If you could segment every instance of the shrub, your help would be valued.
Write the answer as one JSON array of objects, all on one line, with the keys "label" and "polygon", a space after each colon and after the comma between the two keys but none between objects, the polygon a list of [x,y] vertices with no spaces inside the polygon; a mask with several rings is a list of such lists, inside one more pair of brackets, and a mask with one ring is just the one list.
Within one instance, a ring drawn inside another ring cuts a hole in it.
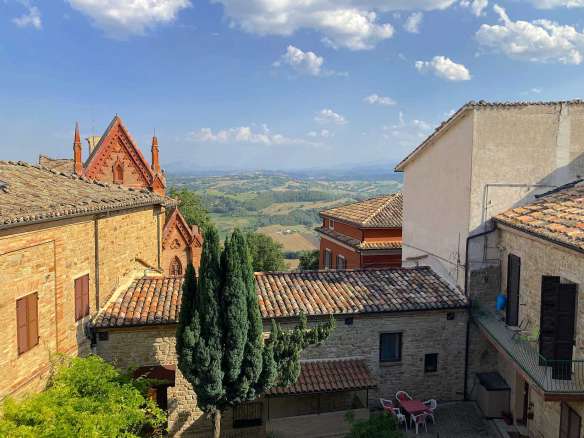
[{"label": "shrub", "polygon": [[369,419],[365,420],[355,421],[351,411],[346,416],[346,420],[351,426],[351,430],[347,437],[348,438],[398,438],[403,436],[401,432],[397,429],[397,425],[395,418],[386,413],[372,415]]},{"label": "shrub", "polygon": [[141,380],[134,380],[120,372],[97,356],[65,360],[57,366],[46,390],[18,401],[7,399],[2,406],[3,415],[0,419],[0,436],[9,438],[16,437],[57,437],[61,438],[76,437],[132,437],[161,435],[166,414],[144,395],[148,382]]}]

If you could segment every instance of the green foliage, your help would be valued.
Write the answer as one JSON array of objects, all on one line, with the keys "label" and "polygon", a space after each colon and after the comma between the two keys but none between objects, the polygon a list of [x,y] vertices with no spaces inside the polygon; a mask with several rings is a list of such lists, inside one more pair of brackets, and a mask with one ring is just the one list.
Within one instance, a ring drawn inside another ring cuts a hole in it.
[{"label": "green foliage", "polygon": [[318,249],[313,251],[304,251],[300,254],[299,261],[300,259],[299,266],[299,270],[319,270],[319,263],[320,253]]},{"label": "green foliage", "polygon": [[203,230],[207,228],[211,225],[211,220],[207,210],[204,206],[200,197],[196,193],[185,188],[177,189],[173,187],[169,191],[169,196],[177,199],[180,201],[179,210],[189,225],[197,225]]},{"label": "green foliage", "polygon": [[348,412],[344,419],[351,425],[351,430],[347,437],[348,438],[399,438],[403,436],[402,432],[398,430],[395,418],[387,413],[372,415],[368,420],[355,421],[352,412]]},{"label": "green foliage", "polygon": [[301,315],[299,325],[294,330],[283,330],[276,322],[272,322],[273,327],[271,335],[267,341],[263,341],[263,327],[254,280],[252,258],[245,236],[237,229],[225,242],[223,250],[219,255],[219,238],[216,230],[212,227],[205,232],[198,287],[194,278],[194,269],[189,267],[183,291],[183,303],[177,329],[177,350],[179,368],[195,390],[199,407],[214,416],[214,425],[218,426],[221,413],[228,407],[254,399],[276,384],[289,385],[297,379],[300,371],[299,359],[301,351],[308,346],[322,342],[334,328],[334,320],[309,328],[305,317]]},{"label": "green foliage", "polygon": [[113,366],[96,356],[90,356],[85,358],[74,358],[58,366],[46,390],[40,393],[32,395],[20,401],[6,400],[2,408],[3,415],[0,419],[0,436],[12,438],[55,437],[63,438],[72,437],[132,437],[160,435],[165,421],[165,415],[154,402],[145,397],[144,391],[147,386],[146,382],[132,379],[116,370]]},{"label": "green foliage", "polygon": [[286,269],[286,267],[282,250],[282,245],[272,239],[271,237],[261,233],[248,232],[245,236],[249,250],[251,255],[253,270],[257,272],[274,271],[281,271]]}]

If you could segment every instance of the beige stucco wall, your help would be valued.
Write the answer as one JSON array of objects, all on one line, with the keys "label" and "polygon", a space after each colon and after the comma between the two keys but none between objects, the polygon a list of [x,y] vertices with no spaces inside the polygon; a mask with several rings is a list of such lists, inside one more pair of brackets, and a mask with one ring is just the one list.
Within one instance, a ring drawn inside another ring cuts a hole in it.
[{"label": "beige stucco wall", "polygon": [[[391,315],[355,316],[352,325],[346,325],[342,317],[338,318],[336,329],[322,345],[310,348],[301,355],[305,359],[360,357],[366,358],[371,373],[378,380],[378,390],[369,390],[369,404],[375,403],[378,397],[392,398],[398,390],[405,390],[417,398],[425,399],[454,400],[463,398],[463,384],[465,356],[465,343],[467,315],[466,310],[456,310],[454,320],[447,320],[445,311],[409,313]],[[107,341],[98,341],[95,352],[121,368],[148,365],[176,365],[175,342],[175,326],[159,326],[128,329],[109,329]],[[169,428],[178,435],[195,436],[209,432],[210,424],[196,405],[196,399],[191,387],[177,369],[175,387],[169,389]],[[379,363],[379,334],[385,332],[402,332],[402,359],[400,363],[383,364]],[[434,373],[424,373],[424,357],[425,353],[438,353],[438,371]],[[232,422],[229,411],[222,425],[227,431],[231,426]],[[283,323],[284,328],[292,328],[295,322]],[[266,320],[265,330],[270,328]],[[274,408],[278,408],[278,402],[274,402]]]},{"label": "beige stucco wall", "polygon": [[[80,218],[21,227],[0,231],[0,270],[2,281],[2,292],[0,296],[0,368],[3,372],[0,376],[0,398],[41,388],[49,368],[50,357],[56,352],[68,354],[82,354],[90,350],[84,331],[84,326],[88,318],[75,322],[74,280],[89,273],[90,312],[94,313],[99,306],[96,301],[95,222],[94,215]],[[137,276],[143,275],[144,266],[134,260],[138,257],[152,264],[157,264],[157,241],[156,222],[153,208],[124,211],[98,220],[100,261],[99,266],[100,301],[102,305],[117,287],[121,287]],[[33,292],[38,292],[39,345],[20,355],[17,350],[16,314],[16,300]]]},{"label": "beige stucco wall", "polygon": [[403,197],[403,247],[402,252],[403,266],[415,266],[416,262],[407,260],[411,257],[425,256],[418,264],[431,266],[435,271],[454,283],[463,284],[463,266],[457,266],[458,255],[464,262],[465,238],[468,231],[471,170],[471,159],[473,135],[473,113],[469,112],[438,138],[407,166],[404,174]]}]

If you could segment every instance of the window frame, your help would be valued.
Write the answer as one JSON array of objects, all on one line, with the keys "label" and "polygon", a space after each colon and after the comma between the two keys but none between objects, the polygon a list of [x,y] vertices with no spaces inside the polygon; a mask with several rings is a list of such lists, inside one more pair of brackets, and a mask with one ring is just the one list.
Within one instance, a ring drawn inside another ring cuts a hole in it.
[{"label": "window frame", "polygon": [[[383,332],[379,334],[379,363],[397,363],[401,362],[402,358],[403,336],[403,332]],[[383,337],[388,335],[397,336],[398,344],[397,352],[398,354],[396,358],[388,359],[383,359],[383,348],[382,350],[383,342]]]},{"label": "window frame", "polygon": [[[338,269],[347,269],[347,266],[346,259],[343,255],[339,254],[337,254],[336,259],[336,268]],[[339,261],[342,260],[343,264],[342,262],[343,267],[341,268],[339,266]]]},{"label": "window frame", "polygon": [[[439,353],[426,353],[424,356],[424,373],[434,373],[438,372],[438,365]],[[430,367],[431,364],[429,358],[435,358],[433,359],[434,363],[434,368]]]},{"label": "window frame", "polygon": [[[75,321],[77,322],[82,320],[86,317],[90,315],[89,288],[90,282],[89,273],[77,277],[74,281],[74,289]],[[79,302],[77,298],[78,291],[78,287],[82,288],[79,293],[80,297]],[[86,287],[84,287],[84,282],[86,282]]]},{"label": "window frame", "polygon": [[328,228],[332,230],[334,230],[335,221],[332,219],[328,219]]},{"label": "window frame", "polygon": [[[16,338],[17,344],[17,351],[19,356],[31,350],[39,344],[40,336],[39,331],[38,303],[39,299],[38,292],[35,292],[22,296],[16,300],[16,328],[17,334]],[[24,329],[21,329],[21,323],[19,315],[19,307],[24,306],[24,315],[25,325]],[[31,329],[34,323],[34,329],[31,334]],[[36,313],[33,318],[33,310]],[[30,335],[36,333],[36,337]],[[23,344],[23,348],[21,348],[21,344]]]},{"label": "window frame", "polygon": [[332,250],[328,248],[325,248],[323,258],[323,264],[325,269],[330,269],[332,268],[332,264],[333,254]]}]

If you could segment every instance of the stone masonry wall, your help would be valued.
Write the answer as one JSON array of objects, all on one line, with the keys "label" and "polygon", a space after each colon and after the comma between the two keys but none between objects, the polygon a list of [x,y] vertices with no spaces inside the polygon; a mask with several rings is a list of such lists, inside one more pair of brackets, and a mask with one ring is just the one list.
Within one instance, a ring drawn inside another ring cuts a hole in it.
[{"label": "stone masonry wall", "polygon": [[[75,317],[74,280],[89,273],[90,314],[94,313],[99,306],[96,302],[95,225],[94,216],[79,218],[0,231],[0,269],[3,289],[0,295],[0,324],[2,331],[0,344],[0,401],[4,397],[42,388],[48,369],[51,355],[56,352],[67,354],[83,354],[89,351],[89,343],[84,330],[88,317],[76,322]],[[117,286],[129,282],[134,276],[143,274],[144,266],[134,260],[139,257],[153,264],[157,263],[156,223],[153,219],[153,208],[127,211],[99,220],[100,282],[100,304],[104,302]],[[17,348],[16,313],[16,300],[33,292],[38,292],[39,345],[20,355]]]},{"label": "stone masonry wall", "polygon": [[[366,358],[371,372],[378,380],[378,391],[370,391],[369,402],[374,404],[377,397],[393,397],[398,390],[405,390],[419,398],[436,398],[440,400],[455,400],[463,398],[463,386],[466,324],[467,316],[466,310],[453,311],[455,319],[447,320],[447,311],[354,317],[352,325],[346,325],[342,316],[337,321],[337,328],[330,338],[320,346],[309,348],[303,355],[304,359],[353,357],[358,356]],[[176,365],[175,344],[175,326],[159,326],[130,329],[114,329],[108,331],[108,341],[98,341],[96,353],[120,367],[152,365]],[[175,387],[169,389],[169,429],[180,436],[204,436],[209,433],[210,424],[196,405],[196,397],[189,384],[177,369]],[[379,364],[379,334],[385,332],[402,332],[402,359],[400,363]],[[434,373],[424,373],[424,357],[425,353],[438,353],[438,371]],[[223,421],[226,435],[231,427],[231,419],[229,411]],[[284,327],[293,327],[292,322]]]}]

